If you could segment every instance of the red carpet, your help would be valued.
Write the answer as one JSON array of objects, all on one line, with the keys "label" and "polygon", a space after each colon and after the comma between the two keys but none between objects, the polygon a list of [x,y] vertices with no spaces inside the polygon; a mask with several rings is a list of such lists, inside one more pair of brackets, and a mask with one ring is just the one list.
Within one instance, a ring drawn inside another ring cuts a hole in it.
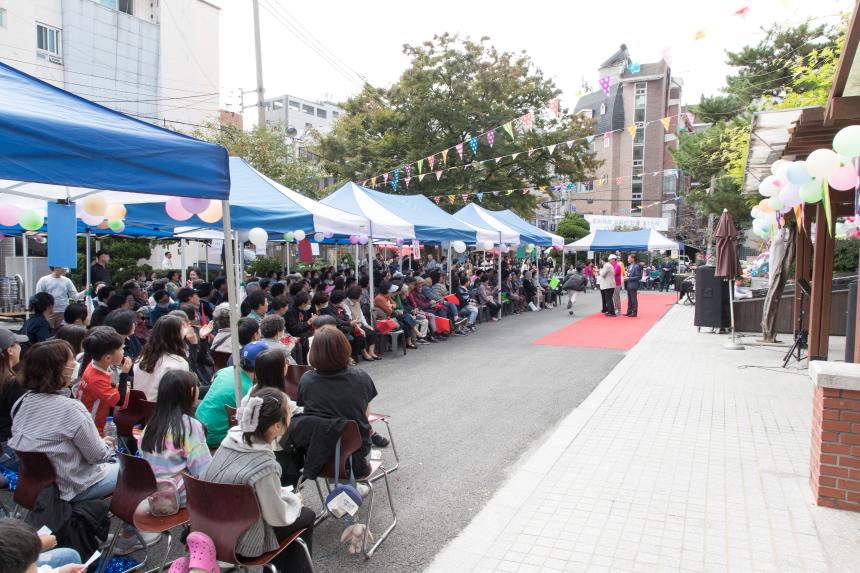
[{"label": "red carpet", "polygon": [[[533,344],[555,346],[569,346],[612,349],[628,349],[634,346],[641,338],[663,315],[678,298],[675,294],[640,293],[638,317],[632,318],[621,316],[609,318],[600,313],[596,313],[535,341]],[[622,296],[622,309],[626,312],[626,299]],[[561,312],[566,312],[562,307]]]}]

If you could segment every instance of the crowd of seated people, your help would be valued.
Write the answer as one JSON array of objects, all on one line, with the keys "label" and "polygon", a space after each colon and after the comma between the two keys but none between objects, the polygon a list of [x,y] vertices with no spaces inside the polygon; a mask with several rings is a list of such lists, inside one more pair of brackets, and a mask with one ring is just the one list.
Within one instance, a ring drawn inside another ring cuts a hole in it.
[{"label": "crowd of seated people", "polygon": [[[357,421],[363,442],[355,462],[357,474],[371,447],[387,447],[388,439],[374,432],[368,420],[369,404],[378,395],[372,379],[356,362],[381,360],[381,345],[387,331],[402,331],[409,349],[476,332],[480,307],[485,306],[494,321],[500,316],[499,291],[506,294],[515,313],[533,303],[540,304],[541,281],[503,261],[501,277],[493,265],[483,269],[470,262],[458,263],[448,276],[447,261],[408,268],[379,260],[372,265],[373,289],[365,267],[356,276],[351,268],[341,267],[284,276],[246,277],[246,290],[233,331],[225,279],[218,277],[211,284],[197,278],[183,284],[176,270],[161,278],[140,276],[117,287],[107,283],[93,285],[93,308],[72,299],[71,287],[62,312],[57,314],[52,294],[40,291],[30,300],[31,315],[18,334],[0,327],[0,467],[12,472],[19,470],[18,452],[43,452],[55,468],[60,499],[71,502],[106,498],[115,490],[119,468],[115,458],[117,444],[105,430],[109,417],[129,406],[133,389],[154,403],[151,416],[132,446],[151,466],[157,479],[173,482],[180,504],[186,503],[183,473],[214,482],[251,485],[260,503],[262,518],[240,539],[237,553],[250,558],[270,550],[296,529],[305,529],[304,540],[311,547],[314,513],[303,505],[301,496],[280,488],[297,484],[295,451],[315,416]],[[130,526],[122,531],[116,553],[130,553],[155,540],[150,535],[138,536]],[[308,365],[296,391],[295,401],[286,394],[290,367]],[[287,550],[275,565],[301,571],[305,565],[299,554]],[[233,365],[233,332],[237,333],[240,361]],[[236,372],[241,383],[241,402],[236,403]],[[235,421],[227,409],[236,408]]]}]

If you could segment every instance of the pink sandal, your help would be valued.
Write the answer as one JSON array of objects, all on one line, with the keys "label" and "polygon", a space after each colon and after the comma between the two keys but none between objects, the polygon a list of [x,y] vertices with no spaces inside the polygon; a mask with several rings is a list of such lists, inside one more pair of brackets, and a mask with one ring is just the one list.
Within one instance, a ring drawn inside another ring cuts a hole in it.
[{"label": "pink sandal", "polygon": [[167,573],[188,573],[188,556],[183,556],[173,561]]},{"label": "pink sandal", "polygon": [[220,568],[217,563],[215,546],[211,538],[206,534],[199,532],[193,532],[188,535],[186,542],[189,554],[188,561],[188,571],[203,571],[207,573],[220,573]]}]

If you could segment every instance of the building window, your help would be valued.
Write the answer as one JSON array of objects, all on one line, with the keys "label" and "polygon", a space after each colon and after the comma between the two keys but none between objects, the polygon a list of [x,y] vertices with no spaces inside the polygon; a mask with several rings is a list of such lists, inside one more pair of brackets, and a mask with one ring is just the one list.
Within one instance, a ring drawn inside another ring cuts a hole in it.
[{"label": "building window", "polygon": [[6,26],[6,9],[2,8],[0,8],[0,27],[5,28]]},{"label": "building window", "polygon": [[645,120],[645,108],[636,108],[634,111],[634,122],[639,123],[644,122]]},{"label": "building window", "polygon": [[334,119],[338,119],[340,115],[339,112],[335,111],[333,111],[332,114],[332,118]]},{"label": "building window", "polygon": [[600,106],[600,115],[605,115],[606,113],[606,105],[605,103],[601,103]]},{"label": "building window", "polygon": [[676,178],[674,174],[664,174],[663,183],[663,194],[675,195],[677,193]]},{"label": "building window", "polygon": [[634,108],[646,108],[646,96],[647,84],[644,82],[636,82],[634,89]]},{"label": "building window", "polygon": [[608,137],[604,137],[603,140],[603,145],[604,149],[609,148],[610,146],[610,138]]},{"label": "building window", "polygon": [[637,128],[636,135],[634,139],[634,145],[640,145],[644,143],[644,132],[645,128],[644,123],[637,123]]},{"label": "building window", "polygon": [[310,115],[314,115],[315,111],[315,107],[306,104],[302,104],[302,112]]},{"label": "building window", "polygon": [[317,108],[316,113],[317,117],[325,119],[327,118],[327,111],[323,109],[319,108]]},{"label": "building window", "polygon": [[61,56],[61,30],[41,24],[37,24],[37,50],[49,55]]},{"label": "building window", "polygon": [[273,101],[272,102],[272,109],[275,110],[283,109],[284,105],[282,100],[275,100]]},{"label": "building window", "polygon": [[118,5],[118,11],[131,15],[135,14],[134,13],[134,0],[119,0]]},{"label": "building window", "polygon": [[300,111],[300,105],[298,102],[290,100],[288,104],[289,110],[294,111]]}]

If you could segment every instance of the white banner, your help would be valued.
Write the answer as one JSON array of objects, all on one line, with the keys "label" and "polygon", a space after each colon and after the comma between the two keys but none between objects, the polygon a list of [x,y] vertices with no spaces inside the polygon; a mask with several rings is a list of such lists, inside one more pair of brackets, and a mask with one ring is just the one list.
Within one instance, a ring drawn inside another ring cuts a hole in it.
[{"label": "white banner", "polygon": [[316,257],[320,255],[320,247],[319,243],[313,242],[311,242],[311,250],[312,256]]},{"label": "white banner", "polygon": [[619,227],[635,228],[642,229],[652,229],[658,231],[667,231],[669,227],[669,218],[643,217],[636,217],[601,215],[587,214],[583,217],[589,222],[590,228],[590,232],[594,232],[598,230],[613,230]]}]

